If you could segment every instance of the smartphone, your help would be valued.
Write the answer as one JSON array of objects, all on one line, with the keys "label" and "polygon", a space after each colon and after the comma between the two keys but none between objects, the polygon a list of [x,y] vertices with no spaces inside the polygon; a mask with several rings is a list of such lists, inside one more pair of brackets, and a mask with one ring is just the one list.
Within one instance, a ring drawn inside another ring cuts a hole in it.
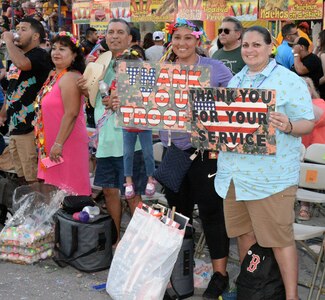
[{"label": "smartphone", "polygon": [[51,158],[47,157],[45,159],[44,157],[41,161],[42,163],[45,167],[46,168],[50,168],[63,163],[64,161],[62,157],[60,157],[60,161],[58,162],[56,162],[49,159]]}]

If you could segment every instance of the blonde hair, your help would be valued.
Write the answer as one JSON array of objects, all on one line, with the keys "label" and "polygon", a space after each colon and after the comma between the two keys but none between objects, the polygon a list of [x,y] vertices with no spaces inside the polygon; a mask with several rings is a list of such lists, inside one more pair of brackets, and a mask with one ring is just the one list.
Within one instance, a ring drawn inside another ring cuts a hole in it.
[{"label": "blonde hair", "polygon": [[317,92],[313,82],[311,78],[307,77],[302,77],[305,81],[306,82],[310,92],[312,99],[316,99],[320,98],[320,96],[318,92]]}]

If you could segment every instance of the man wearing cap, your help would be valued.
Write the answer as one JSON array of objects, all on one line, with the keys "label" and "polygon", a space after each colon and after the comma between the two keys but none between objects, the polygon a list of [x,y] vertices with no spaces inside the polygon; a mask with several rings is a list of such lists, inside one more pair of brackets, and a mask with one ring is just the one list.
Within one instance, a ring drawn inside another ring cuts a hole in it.
[{"label": "man wearing cap", "polygon": [[317,55],[308,52],[309,44],[308,40],[302,37],[299,37],[295,39],[293,48],[294,62],[292,69],[294,72],[301,76],[309,77],[312,79],[316,89],[318,89],[319,85],[319,80],[323,75],[322,65],[320,59]]},{"label": "man wearing cap", "polygon": [[299,29],[307,35],[309,35],[309,28],[310,30],[309,25],[306,21],[303,22],[299,23],[298,28]]},{"label": "man wearing cap", "polygon": [[217,50],[212,56],[213,60],[214,59],[220,60],[222,62],[231,70],[232,74],[237,74],[245,65],[241,55],[241,37],[243,30],[241,22],[236,19],[231,17],[224,18],[218,31],[219,35],[218,37],[219,41],[223,46],[223,47]]},{"label": "man wearing cap", "polygon": [[294,59],[292,51],[292,46],[295,40],[298,36],[298,33],[296,25],[292,23],[291,23],[284,25],[281,31],[284,38],[281,45],[277,47],[277,53],[274,59],[278,62],[277,63],[288,69],[290,69],[294,63]]},{"label": "man wearing cap", "polygon": [[145,50],[145,53],[147,60],[154,62],[158,62],[161,58],[163,56],[164,50],[164,45],[163,47],[164,41],[164,33],[161,31],[155,31],[153,34],[153,39],[154,45],[149,48]]}]

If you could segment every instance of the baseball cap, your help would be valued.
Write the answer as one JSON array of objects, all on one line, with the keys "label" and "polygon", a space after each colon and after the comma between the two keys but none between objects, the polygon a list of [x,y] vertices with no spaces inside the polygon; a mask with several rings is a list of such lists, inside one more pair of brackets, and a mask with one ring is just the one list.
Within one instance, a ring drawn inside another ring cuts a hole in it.
[{"label": "baseball cap", "polygon": [[309,24],[306,22],[301,22],[298,26],[298,27],[302,27],[308,29],[309,29]]},{"label": "baseball cap", "polygon": [[164,33],[161,31],[155,31],[153,34],[153,41],[160,41],[164,39]]},{"label": "baseball cap", "polygon": [[296,43],[297,45],[301,45],[307,47],[305,48],[309,48],[310,44],[307,39],[306,39],[302,37],[300,37]]}]

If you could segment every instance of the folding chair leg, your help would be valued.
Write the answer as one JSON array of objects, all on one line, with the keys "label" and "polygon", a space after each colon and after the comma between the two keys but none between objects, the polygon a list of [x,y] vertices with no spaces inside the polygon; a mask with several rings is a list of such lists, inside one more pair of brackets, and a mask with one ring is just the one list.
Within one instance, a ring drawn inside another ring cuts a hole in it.
[{"label": "folding chair leg", "polygon": [[205,239],[204,233],[202,232],[198,241],[196,245],[196,248],[194,256],[195,258],[199,258],[199,257],[202,253],[206,242]]},{"label": "folding chair leg", "polygon": [[[312,298],[313,292],[316,286],[316,282],[320,267],[324,253],[324,247],[322,246],[320,250],[320,251],[317,262],[314,272],[311,285],[310,288],[307,300],[311,300]],[[318,295],[316,300],[319,299],[320,294],[322,289],[322,285],[320,284],[318,288],[319,290]],[[324,267],[323,274],[324,275],[325,268]]]},{"label": "folding chair leg", "polygon": [[[323,287],[325,276],[325,263],[323,269],[323,270],[319,285],[319,289],[317,295],[316,300],[319,300],[323,289]],[[325,248],[325,241],[322,248],[323,250],[323,251],[322,255],[320,259],[320,263],[321,262],[323,258],[325,262],[325,252],[324,254]]]}]

